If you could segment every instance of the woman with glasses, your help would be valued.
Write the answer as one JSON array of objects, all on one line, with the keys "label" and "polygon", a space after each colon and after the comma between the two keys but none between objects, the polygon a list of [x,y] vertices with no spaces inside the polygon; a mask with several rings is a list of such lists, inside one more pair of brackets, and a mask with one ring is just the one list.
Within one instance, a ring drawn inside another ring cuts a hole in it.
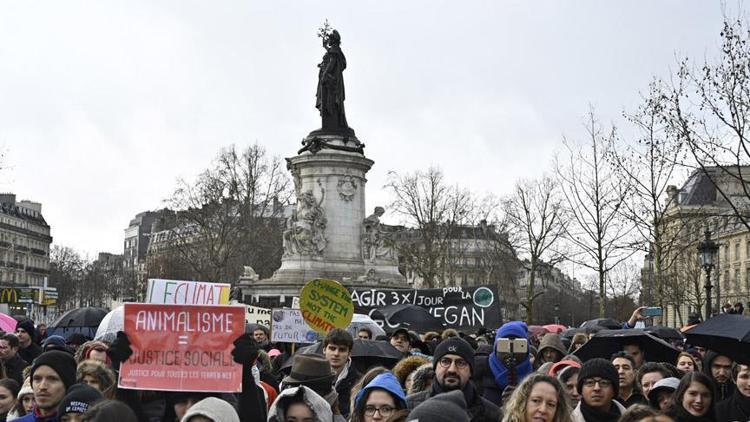
[{"label": "woman with glasses", "polygon": [[504,407],[505,414],[502,422],[571,422],[571,410],[569,406],[564,388],[556,378],[546,375],[534,374],[525,378],[515,390]]},{"label": "woman with glasses", "polygon": [[361,390],[357,394],[355,398],[355,406],[351,416],[351,422],[361,422],[384,421],[391,417],[395,412],[406,408],[406,397],[398,380],[392,372],[384,372],[376,377]]}]

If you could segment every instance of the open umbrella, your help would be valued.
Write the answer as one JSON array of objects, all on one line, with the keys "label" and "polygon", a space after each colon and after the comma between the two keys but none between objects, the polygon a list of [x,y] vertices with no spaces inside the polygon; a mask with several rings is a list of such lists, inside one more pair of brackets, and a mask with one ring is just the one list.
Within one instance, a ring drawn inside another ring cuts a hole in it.
[{"label": "open umbrella", "polygon": [[94,339],[110,343],[116,338],[116,332],[124,330],[124,307],[120,305],[105,315],[98,327],[95,334]]},{"label": "open umbrella", "polygon": [[0,330],[1,330],[7,333],[14,333],[17,324],[17,320],[11,316],[1,313],[0,314]]},{"label": "open umbrella", "polygon": [[[395,365],[399,360],[403,358],[403,354],[396,349],[388,342],[384,341],[355,339],[354,342],[351,356],[353,365],[362,373],[366,372],[371,367],[377,365],[381,365],[389,368]],[[323,355],[323,350],[322,341],[311,345],[299,348],[295,354],[314,354]],[[284,362],[280,369],[283,371],[291,367],[293,360],[293,356]]]},{"label": "open umbrella", "polygon": [[435,317],[426,309],[417,305],[407,304],[391,305],[380,308],[373,312],[373,315],[380,314],[390,325],[404,327],[419,332],[424,332],[432,330],[441,330],[445,327],[445,323],[440,319]]},{"label": "open umbrella", "polygon": [[357,334],[360,329],[365,328],[369,329],[372,333],[372,339],[373,339],[381,335],[386,335],[385,331],[371,318],[367,315],[354,313],[352,320],[350,324],[347,328],[347,330],[355,339],[357,336]]},{"label": "open umbrella", "polygon": [[566,326],[559,324],[547,324],[542,327],[550,333],[559,333],[557,334],[564,332],[567,328]]},{"label": "open umbrella", "polygon": [[644,353],[644,357],[646,361],[675,363],[679,351],[663,340],[656,337],[642,330],[636,329],[622,329],[618,330],[603,330],[599,332],[586,343],[573,353],[583,361],[598,357],[610,360],[612,354],[622,350],[625,344],[638,344]]},{"label": "open umbrella", "polygon": [[750,318],[741,315],[731,314],[720,314],[703,322],[691,328],[685,332],[687,338],[687,342],[692,345],[701,346],[731,358],[736,361],[745,364],[750,364]]},{"label": "open umbrella", "polygon": [[534,336],[537,337],[541,335],[541,334],[545,334],[549,332],[547,329],[542,326],[538,325],[530,325],[529,324],[528,329],[530,336]]},{"label": "open umbrella", "polygon": [[60,335],[67,338],[71,334],[77,332],[82,334],[90,338],[93,338],[101,321],[108,312],[107,309],[91,307],[74,309],[65,313],[48,326],[47,332],[49,336],[54,335]]},{"label": "open umbrella", "polygon": [[588,320],[581,324],[581,328],[599,327],[607,329],[617,329],[622,328],[622,323],[619,322],[611,318],[598,318],[596,319]]},{"label": "open umbrella", "polygon": [[680,331],[675,328],[658,325],[653,325],[655,326],[645,327],[644,331],[664,340],[670,341],[673,340],[684,340],[684,335]]}]

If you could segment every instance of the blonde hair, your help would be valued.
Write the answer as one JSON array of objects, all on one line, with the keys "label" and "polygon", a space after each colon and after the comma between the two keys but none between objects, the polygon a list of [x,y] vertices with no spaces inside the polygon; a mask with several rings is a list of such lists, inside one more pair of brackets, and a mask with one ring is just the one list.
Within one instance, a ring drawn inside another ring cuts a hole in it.
[{"label": "blonde hair", "polygon": [[537,374],[531,374],[525,378],[513,393],[508,401],[503,407],[505,413],[502,422],[525,422],[525,418],[527,402],[534,385],[541,382],[545,382],[553,386],[557,393],[557,406],[555,410],[555,415],[552,422],[572,422],[571,413],[572,411],[568,403],[567,394],[559,381],[555,378],[547,375]]}]

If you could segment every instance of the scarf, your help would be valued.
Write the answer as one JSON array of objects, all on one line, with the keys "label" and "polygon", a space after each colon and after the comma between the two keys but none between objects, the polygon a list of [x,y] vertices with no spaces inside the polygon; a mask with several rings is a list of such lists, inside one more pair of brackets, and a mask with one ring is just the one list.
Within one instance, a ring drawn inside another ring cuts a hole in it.
[{"label": "scarf", "polygon": [[[501,393],[510,382],[508,378],[510,372],[503,362],[499,358],[494,349],[489,356],[489,365],[495,381]],[[526,324],[520,321],[511,321],[500,327],[496,334],[493,349],[496,347],[499,338],[510,337],[528,339],[528,330]],[[525,359],[516,365],[515,372],[517,385],[525,377],[533,371],[532,365],[530,361],[528,352]]]},{"label": "scarf", "polygon": [[586,422],[617,422],[621,416],[619,408],[613,402],[610,406],[610,410],[606,411],[591,407],[586,404],[585,401],[581,400],[580,405],[581,412]]},{"label": "scarf", "polygon": [[[489,355],[489,365],[497,386],[498,386],[501,393],[509,383],[509,370],[503,362],[497,357],[497,353],[494,352]],[[517,384],[533,371],[532,365],[528,357],[525,360],[516,365],[515,374]]]}]

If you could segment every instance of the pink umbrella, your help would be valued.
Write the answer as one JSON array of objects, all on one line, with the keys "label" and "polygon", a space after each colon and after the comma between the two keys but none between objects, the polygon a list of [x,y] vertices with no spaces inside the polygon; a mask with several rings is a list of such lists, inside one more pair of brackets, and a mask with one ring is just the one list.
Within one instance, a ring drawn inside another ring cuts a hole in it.
[{"label": "pink umbrella", "polygon": [[16,319],[6,314],[0,313],[0,330],[9,333],[14,333],[16,328],[17,323]]},{"label": "pink umbrella", "polygon": [[545,325],[542,327],[551,333],[560,333],[566,330],[568,328],[563,325],[559,324],[547,324],[549,325]]}]

